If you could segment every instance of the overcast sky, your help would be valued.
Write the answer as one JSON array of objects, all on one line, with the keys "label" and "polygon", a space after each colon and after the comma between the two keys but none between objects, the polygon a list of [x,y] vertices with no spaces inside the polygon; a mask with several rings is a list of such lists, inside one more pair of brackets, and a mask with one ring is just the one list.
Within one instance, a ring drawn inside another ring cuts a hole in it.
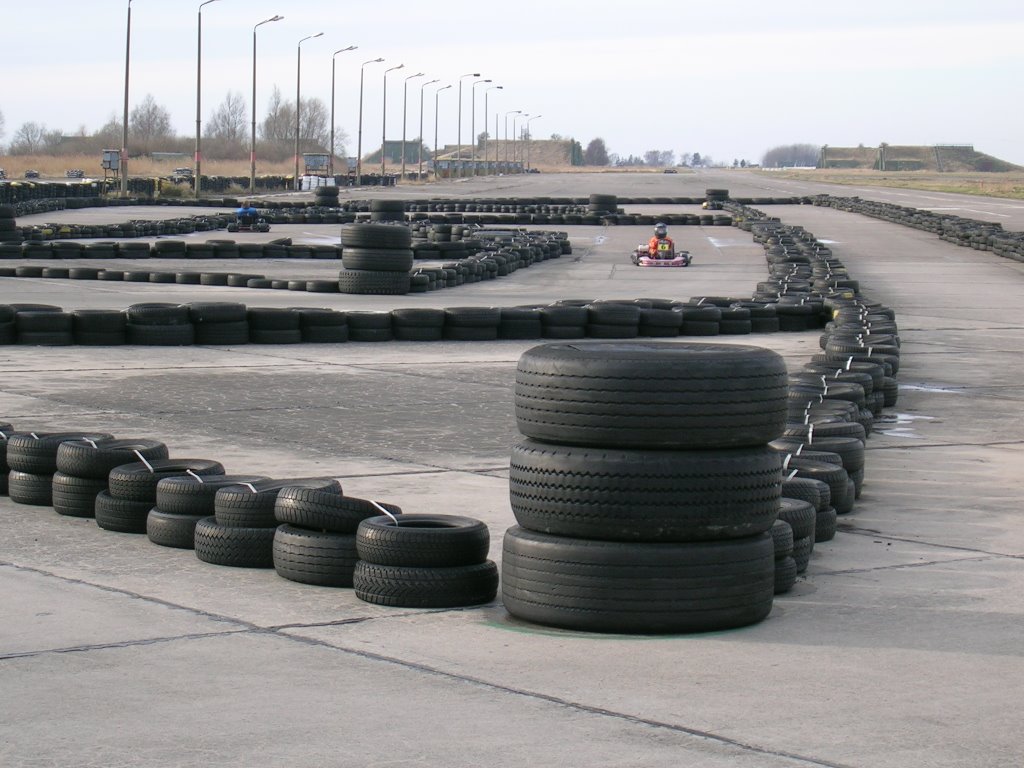
[{"label": "overcast sky", "polygon": [[[456,87],[441,93],[440,144],[456,142],[459,76],[475,71],[494,82],[476,85],[476,132],[484,130],[484,89],[490,87],[488,127],[512,109],[542,116],[531,123],[537,139],[557,133],[583,142],[602,136],[609,150],[624,156],[656,149],[758,161],[766,148],[793,142],[838,145],[973,143],[978,150],[1024,165],[1024,4],[1021,0],[812,2],[803,0],[655,1],[411,0],[377,3],[346,0],[217,0],[203,9],[203,121],[232,89],[251,99],[253,24],[279,13],[286,18],[258,29],[257,113],[261,120],[271,88],[278,84],[285,98],[294,100],[298,40],[321,31],[325,35],[302,43],[302,95],[330,102],[331,53],[352,44],[359,50],[337,55],[337,124],[350,135],[349,152],[354,153],[358,123],[360,64],[382,56],[386,63],[365,66],[363,150],[380,145],[384,68],[405,64],[388,75],[388,139],[401,139],[404,76],[424,72],[426,77],[408,80],[408,138],[418,134],[420,84],[435,77]],[[0,56],[0,108],[6,121],[5,143],[23,122],[36,121],[71,134],[83,125],[91,132],[122,111],[127,0],[0,0],[5,19]],[[195,135],[197,0],[132,0],[131,104],[151,95],[170,111],[179,134]],[[472,77],[463,81],[463,140],[470,141]],[[433,145],[433,85],[426,88],[425,140]]]}]

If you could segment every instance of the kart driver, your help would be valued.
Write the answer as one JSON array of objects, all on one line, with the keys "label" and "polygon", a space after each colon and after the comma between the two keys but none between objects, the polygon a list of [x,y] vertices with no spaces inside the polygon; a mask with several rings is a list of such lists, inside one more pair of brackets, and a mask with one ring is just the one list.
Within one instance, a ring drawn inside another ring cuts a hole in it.
[{"label": "kart driver", "polygon": [[[666,257],[671,258],[675,251],[674,242],[667,234],[667,226],[663,223],[656,223],[654,230],[654,235],[649,242],[649,253],[652,258]],[[667,253],[664,251],[659,252],[659,243],[664,243],[667,242],[669,249]]]}]

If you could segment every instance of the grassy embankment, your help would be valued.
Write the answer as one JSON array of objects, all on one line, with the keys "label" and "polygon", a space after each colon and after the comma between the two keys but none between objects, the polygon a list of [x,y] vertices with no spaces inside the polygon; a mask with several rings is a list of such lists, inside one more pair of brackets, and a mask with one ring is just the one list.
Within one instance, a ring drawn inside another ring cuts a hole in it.
[{"label": "grassy embankment", "polygon": [[847,170],[822,169],[812,170],[764,171],[766,175],[790,179],[855,186],[874,186],[934,191],[1014,199],[1024,199],[1024,172],[1019,171],[1003,172],[939,172],[925,171],[885,172],[855,169]]}]

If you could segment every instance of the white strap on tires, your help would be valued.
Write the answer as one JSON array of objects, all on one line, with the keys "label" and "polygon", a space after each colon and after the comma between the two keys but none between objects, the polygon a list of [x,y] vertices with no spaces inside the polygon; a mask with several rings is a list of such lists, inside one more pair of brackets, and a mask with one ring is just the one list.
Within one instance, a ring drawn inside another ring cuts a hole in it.
[{"label": "white strap on tires", "polygon": [[798,469],[794,469],[788,476],[786,479],[791,480],[795,477],[796,477],[799,471]]},{"label": "white strap on tires", "polygon": [[30,432],[32,433],[29,433],[32,438],[37,440],[40,439],[36,433],[34,432]]},{"label": "white strap on tires", "polygon": [[186,470],[186,474],[190,475],[194,478],[200,482],[200,484],[205,484],[201,476],[200,476],[190,469]]},{"label": "white strap on tires", "polygon": [[249,488],[252,493],[258,493],[257,489],[256,489],[252,483],[244,482],[246,483],[241,483],[239,484]]},{"label": "white strap on tires", "polygon": [[808,428],[807,443],[809,444],[813,443],[813,438],[814,424],[808,424]]},{"label": "white strap on tires", "polygon": [[98,449],[96,442],[89,438],[83,436],[82,440],[87,443],[94,449]]},{"label": "white strap on tires", "polygon": [[789,466],[789,463],[793,456],[793,454],[789,453],[791,454],[787,454],[783,462],[782,467],[783,470],[788,470]]},{"label": "white strap on tires", "polygon": [[371,500],[370,499],[370,503],[380,511],[384,515],[390,518],[393,523],[397,526],[399,525],[399,521],[392,513],[375,501]]},{"label": "white strap on tires", "polygon": [[140,460],[147,468],[152,475],[155,471],[153,467],[141,453],[138,449],[133,451]]}]

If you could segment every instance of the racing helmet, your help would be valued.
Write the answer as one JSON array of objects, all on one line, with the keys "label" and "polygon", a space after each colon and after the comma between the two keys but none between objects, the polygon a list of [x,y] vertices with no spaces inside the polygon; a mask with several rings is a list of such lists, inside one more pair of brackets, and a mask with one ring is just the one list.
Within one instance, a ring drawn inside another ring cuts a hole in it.
[{"label": "racing helmet", "polygon": [[667,228],[666,224],[660,222],[655,225],[654,229],[654,233],[657,237],[662,238],[667,237]]}]

